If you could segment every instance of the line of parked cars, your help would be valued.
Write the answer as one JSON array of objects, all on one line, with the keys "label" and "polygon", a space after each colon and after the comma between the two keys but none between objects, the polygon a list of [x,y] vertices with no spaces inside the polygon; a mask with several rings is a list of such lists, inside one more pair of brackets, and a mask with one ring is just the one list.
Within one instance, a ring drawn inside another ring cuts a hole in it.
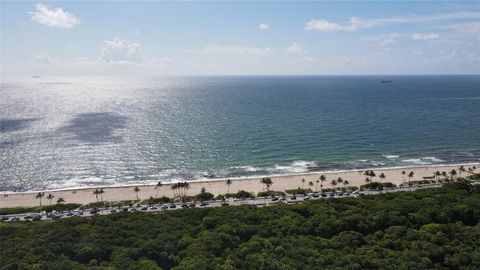
[{"label": "line of parked cars", "polygon": [[[175,204],[173,203],[167,204],[149,205],[127,206],[112,208],[101,209],[95,208],[86,210],[89,215],[92,216],[100,215],[104,211],[103,213],[129,212],[146,211],[157,211],[159,210],[164,211],[170,209],[174,209],[178,207],[183,208],[197,208],[197,203],[191,202],[189,203]],[[14,221],[27,220],[58,219],[64,216],[70,217],[77,216],[84,216],[84,211],[76,210],[65,212],[57,212],[55,210],[49,213],[44,212],[35,214],[30,214],[11,216],[12,217],[4,216],[0,217],[0,221]],[[365,195],[360,191],[346,192],[336,191],[338,192],[313,193],[309,193],[304,196],[302,200],[314,200],[322,198],[327,198],[348,196],[355,195]],[[296,194],[291,196],[271,196],[271,203],[288,202],[294,202],[298,200]],[[198,207],[205,207],[209,205],[209,203],[205,201],[198,202]],[[219,203],[223,207],[231,205],[228,201],[223,201]],[[233,202],[243,201],[243,199],[234,199]],[[256,200],[261,201],[261,198]]]}]

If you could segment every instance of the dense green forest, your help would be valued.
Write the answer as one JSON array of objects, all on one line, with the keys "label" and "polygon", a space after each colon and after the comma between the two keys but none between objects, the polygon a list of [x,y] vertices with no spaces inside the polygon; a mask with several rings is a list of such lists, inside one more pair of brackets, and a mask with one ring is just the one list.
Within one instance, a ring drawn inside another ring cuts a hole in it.
[{"label": "dense green forest", "polygon": [[326,199],[289,205],[285,204],[259,208],[248,206],[180,210],[153,214],[145,213],[121,213],[91,218],[71,218],[54,221],[34,222],[0,223],[1,269],[238,269],[451,269],[480,269],[480,187],[461,182],[447,185],[442,188],[368,196],[356,198]]}]

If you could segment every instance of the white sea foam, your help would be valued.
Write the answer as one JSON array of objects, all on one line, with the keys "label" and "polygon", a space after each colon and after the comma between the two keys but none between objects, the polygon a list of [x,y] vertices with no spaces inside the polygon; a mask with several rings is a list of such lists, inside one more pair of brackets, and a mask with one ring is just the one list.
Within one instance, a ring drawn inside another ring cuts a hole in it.
[{"label": "white sea foam", "polygon": [[425,161],[421,159],[405,159],[407,160],[402,160],[403,162],[415,164],[420,165],[427,165],[432,163]]},{"label": "white sea foam", "polygon": [[435,157],[423,157],[420,159],[424,160],[428,160],[434,162],[445,162],[445,161]]},{"label": "white sea foam", "polygon": [[270,171],[285,173],[297,173],[308,172],[310,166],[314,165],[314,162],[304,161],[295,161],[290,165],[275,165],[274,168],[269,170]]},{"label": "white sea foam", "polygon": [[51,189],[77,188],[89,186],[100,186],[107,185],[116,184],[116,183],[115,179],[105,179],[98,177],[90,176],[92,177],[80,178],[73,178],[66,180],[61,180],[48,183],[48,188]]},{"label": "white sea foam", "polygon": [[386,163],[377,161],[371,161],[371,164],[374,166],[381,166],[386,165]]},{"label": "white sea foam", "polygon": [[399,158],[399,155],[384,155],[382,156],[388,159],[394,159]]},{"label": "white sea foam", "polygon": [[247,172],[256,172],[258,169],[256,167],[250,166],[236,166],[231,168],[236,169],[238,169],[243,170]]}]

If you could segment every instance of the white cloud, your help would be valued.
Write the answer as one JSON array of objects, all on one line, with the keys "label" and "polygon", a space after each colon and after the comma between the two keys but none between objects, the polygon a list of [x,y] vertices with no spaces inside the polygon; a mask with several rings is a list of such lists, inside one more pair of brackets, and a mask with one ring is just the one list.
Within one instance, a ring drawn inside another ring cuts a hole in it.
[{"label": "white cloud", "polygon": [[101,60],[112,63],[122,63],[126,64],[131,63],[137,63],[142,62],[143,58],[143,53],[141,49],[141,45],[137,43],[131,42],[126,40],[122,40],[116,37],[111,41],[105,41],[101,53]]},{"label": "white cloud", "polygon": [[73,14],[72,14],[63,10],[62,8],[49,9],[48,6],[39,3],[35,5],[36,8],[34,12],[30,12],[32,15],[31,20],[35,21],[42,24],[52,27],[71,28],[81,23]]},{"label": "white cloud", "polygon": [[480,63],[480,56],[478,55],[473,54],[469,54],[468,56],[467,54],[467,60],[470,62],[476,62]]},{"label": "white cloud", "polygon": [[262,55],[274,52],[269,47],[261,48],[257,47],[239,46],[234,45],[234,46],[209,45],[208,45],[201,49],[191,49],[184,51],[197,54],[214,55]]},{"label": "white cloud", "polygon": [[441,36],[437,33],[414,33],[412,36],[412,40],[416,40],[425,41],[438,39]]},{"label": "white cloud", "polygon": [[460,24],[447,27],[448,28],[454,29],[462,32],[479,33],[480,33],[480,22],[474,22],[476,23]]},{"label": "white cloud", "polygon": [[51,64],[53,61],[52,57],[47,53],[45,52],[39,52],[34,58],[34,63],[36,64],[40,64],[44,65],[47,64]]},{"label": "white cloud", "polygon": [[289,47],[285,49],[285,53],[286,52],[290,54],[293,54],[306,53],[306,51],[304,47],[300,45],[295,42],[293,42]]},{"label": "white cloud", "polygon": [[453,49],[450,53],[445,54],[431,60],[431,61],[435,63],[439,63],[448,62],[455,58],[456,58],[457,54],[457,50]]},{"label": "white cloud", "polygon": [[309,62],[314,62],[316,59],[313,57],[308,56],[304,56],[303,59],[304,61]]},{"label": "white cloud", "polygon": [[422,50],[414,50],[413,53],[415,56],[422,56],[423,52]]},{"label": "white cloud", "polygon": [[330,23],[329,21],[322,19],[318,20],[310,20],[306,25],[304,29],[306,30],[310,30],[329,31],[333,31],[346,30],[344,27],[339,24],[335,23]]},{"label": "white cloud", "polygon": [[393,44],[396,42],[396,39],[399,35],[395,33],[393,33],[389,35],[381,40],[380,43],[381,46],[385,46]]},{"label": "white cloud", "polygon": [[268,30],[270,27],[270,25],[262,23],[258,25],[258,29],[261,30]]},{"label": "white cloud", "polygon": [[456,12],[454,13],[445,13],[429,15],[396,17],[369,19],[362,19],[355,17],[351,17],[348,22],[343,24],[331,22],[324,19],[310,20],[306,25],[304,29],[307,30],[330,31],[355,31],[359,29],[363,29],[381,25],[394,24],[411,24],[435,21],[447,20],[480,18],[480,12]]}]

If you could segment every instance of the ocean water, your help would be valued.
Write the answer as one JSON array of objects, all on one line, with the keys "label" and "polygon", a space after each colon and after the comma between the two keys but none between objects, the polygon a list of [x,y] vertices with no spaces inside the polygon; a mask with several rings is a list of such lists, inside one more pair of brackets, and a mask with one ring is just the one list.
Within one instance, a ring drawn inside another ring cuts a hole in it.
[{"label": "ocean water", "polygon": [[[390,76],[382,78],[377,76],[280,76],[254,77],[240,76],[236,77],[187,77],[138,79],[112,78],[31,78],[2,82],[0,90],[0,191],[10,191],[63,188],[97,185],[114,185],[212,177],[234,177],[341,169],[480,161],[480,76]],[[380,83],[380,79],[391,79],[393,83]]]}]

